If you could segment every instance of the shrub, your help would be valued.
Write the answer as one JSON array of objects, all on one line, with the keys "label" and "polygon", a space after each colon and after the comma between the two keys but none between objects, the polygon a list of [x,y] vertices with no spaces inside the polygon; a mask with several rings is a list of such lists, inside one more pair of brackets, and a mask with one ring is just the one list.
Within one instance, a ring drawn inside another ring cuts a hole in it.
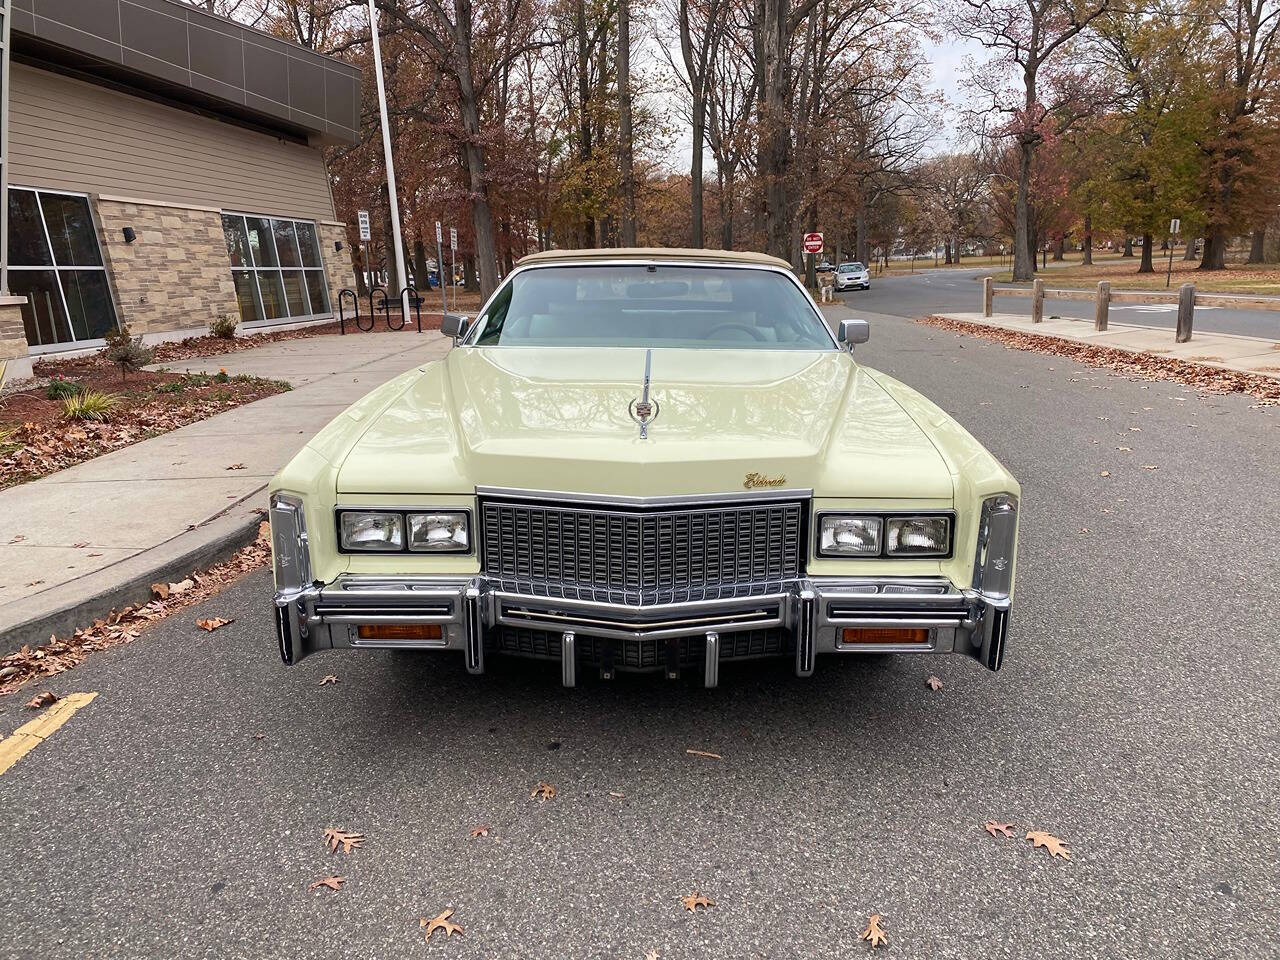
[{"label": "shrub", "polygon": [[209,379],[213,382],[221,384],[225,384],[230,382],[231,378],[228,374],[225,368],[220,368],[217,374],[214,375]]},{"label": "shrub", "polygon": [[141,337],[132,338],[128,325],[121,325],[120,329],[108,333],[105,338],[107,344],[103,352],[104,358],[120,367],[123,381],[128,371],[136,371],[152,361],[154,354],[152,349],[144,345]]},{"label": "shrub", "polygon": [[47,386],[45,391],[47,399],[58,400],[73,395],[80,392],[80,388],[73,382],[59,376],[55,376]]},{"label": "shrub", "polygon": [[240,319],[237,313],[228,312],[209,320],[208,327],[210,334],[216,337],[226,339],[234,339],[236,330]]},{"label": "shrub", "polygon": [[109,419],[109,412],[120,403],[121,397],[115,394],[91,390],[65,397],[63,401],[63,416],[68,419],[103,421]]}]

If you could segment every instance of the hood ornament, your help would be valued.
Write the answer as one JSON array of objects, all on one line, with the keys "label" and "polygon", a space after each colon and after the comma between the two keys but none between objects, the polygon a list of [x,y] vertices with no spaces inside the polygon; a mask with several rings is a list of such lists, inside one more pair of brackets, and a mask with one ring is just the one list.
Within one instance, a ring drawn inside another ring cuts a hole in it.
[{"label": "hood ornament", "polygon": [[660,412],[660,406],[656,400],[651,400],[649,395],[650,385],[652,350],[646,350],[644,378],[641,398],[631,400],[628,409],[629,416],[640,426],[640,440],[648,439],[647,426],[654,421]]}]

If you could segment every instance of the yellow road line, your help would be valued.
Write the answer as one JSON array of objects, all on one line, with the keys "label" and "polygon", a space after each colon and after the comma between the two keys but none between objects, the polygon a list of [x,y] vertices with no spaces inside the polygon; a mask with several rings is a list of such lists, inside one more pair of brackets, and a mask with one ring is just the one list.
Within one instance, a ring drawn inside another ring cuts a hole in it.
[{"label": "yellow road line", "polygon": [[18,728],[9,738],[0,741],[0,774],[7,772],[14,764],[55,732],[80,709],[96,698],[97,692],[69,694],[58,701],[37,717]]}]

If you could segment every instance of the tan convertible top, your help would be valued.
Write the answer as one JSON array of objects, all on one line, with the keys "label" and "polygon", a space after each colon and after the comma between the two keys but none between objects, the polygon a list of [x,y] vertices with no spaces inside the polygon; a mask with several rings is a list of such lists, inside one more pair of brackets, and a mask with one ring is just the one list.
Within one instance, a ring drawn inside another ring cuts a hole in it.
[{"label": "tan convertible top", "polygon": [[707,263],[749,263],[791,269],[790,264],[779,258],[755,252],[685,248],[598,248],[577,250],[552,250],[528,255],[517,261],[518,265],[589,259],[697,261]]}]

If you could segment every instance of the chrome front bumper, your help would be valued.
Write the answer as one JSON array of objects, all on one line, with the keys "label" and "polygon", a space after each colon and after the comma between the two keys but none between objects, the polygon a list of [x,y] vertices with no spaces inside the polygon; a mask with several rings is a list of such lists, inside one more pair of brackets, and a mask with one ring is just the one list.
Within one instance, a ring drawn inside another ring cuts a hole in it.
[{"label": "chrome front bumper", "polygon": [[[469,673],[483,673],[487,650],[561,660],[564,684],[573,686],[581,663],[596,664],[605,678],[618,669],[661,669],[674,676],[693,659],[702,661],[708,686],[717,684],[720,662],[754,655],[793,655],[797,676],[811,675],[817,653],[963,653],[994,671],[1002,664],[1009,611],[1009,599],[956,588],[945,578],[806,578],[764,590],[739,589],[736,596],[695,602],[622,605],[504,592],[480,577],[342,575],[329,585],[277,592],[274,602],[281,658],[289,665],[320,649],[345,648],[439,649],[463,652]],[[926,643],[844,645],[841,631],[850,627],[906,627],[926,629]],[[442,631],[438,642],[366,640],[357,635],[361,624],[439,624]],[[509,637],[534,638],[538,643],[500,644]]]}]

